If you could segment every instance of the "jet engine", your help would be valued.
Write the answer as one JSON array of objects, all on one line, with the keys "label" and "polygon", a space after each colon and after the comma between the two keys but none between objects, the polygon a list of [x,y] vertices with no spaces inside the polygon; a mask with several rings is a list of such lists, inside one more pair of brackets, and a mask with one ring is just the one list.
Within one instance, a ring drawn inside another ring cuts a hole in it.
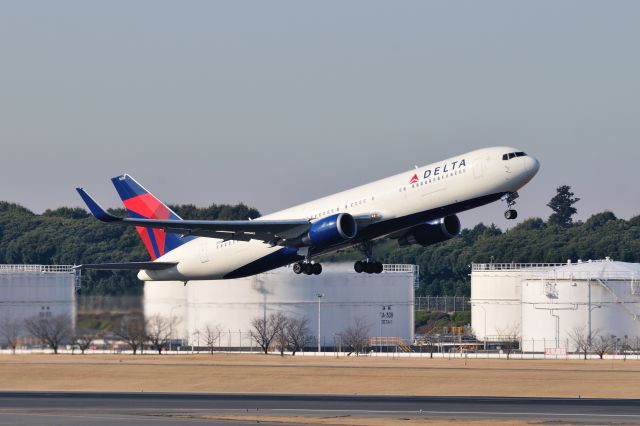
[{"label": "jet engine", "polygon": [[327,247],[341,243],[351,239],[355,237],[357,233],[357,224],[353,216],[347,213],[341,213],[323,218],[313,223],[310,227],[307,235],[303,238],[303,242],[308,245],[319,247]]},{"label": "jet engine", "polygon": [[412,228],[398,239],[399,246],[403,247],[414,244],[418,244],[422,246],[427,246],[448,240],[458,235],[461,230],[461,225],[459,219],[456,215],[451,215],[436,220],[430,221]]}]

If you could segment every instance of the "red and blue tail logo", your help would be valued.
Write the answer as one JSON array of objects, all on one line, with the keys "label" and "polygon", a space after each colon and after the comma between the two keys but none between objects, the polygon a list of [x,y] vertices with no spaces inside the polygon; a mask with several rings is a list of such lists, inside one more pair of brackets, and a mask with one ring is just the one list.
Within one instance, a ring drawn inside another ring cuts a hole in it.
[{"label": "red and blue tail logo", "polygon": [[[138,183],[130,176],[126,174],[111,179],[130,217],[137,218],[172,220],[182,220],[180,217]],[[182,237],[178,235],[164,232],[164,230],[155,228],[138,226],[136,229],[142,240],[152,260],[154,260],[190,240],[195,237]]]}]

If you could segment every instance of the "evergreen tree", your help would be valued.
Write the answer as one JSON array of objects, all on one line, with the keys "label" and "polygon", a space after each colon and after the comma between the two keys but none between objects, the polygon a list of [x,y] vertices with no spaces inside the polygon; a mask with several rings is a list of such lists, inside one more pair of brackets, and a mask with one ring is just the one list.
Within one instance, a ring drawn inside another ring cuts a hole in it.
[{"label": "evergreen tree", "polygon": [[581,198],[573,198],[575,193],[571,192],[571,187],[567,185],[563,185],[557,188],[557,193],[550,201],[550,202],[546,205],[554,211],[550,216],[548,222],[553,225],[558,225],[564,227],[568,227],[573,224],[572,216],[577,213],[577,209],[573,205],[578,202]]}]

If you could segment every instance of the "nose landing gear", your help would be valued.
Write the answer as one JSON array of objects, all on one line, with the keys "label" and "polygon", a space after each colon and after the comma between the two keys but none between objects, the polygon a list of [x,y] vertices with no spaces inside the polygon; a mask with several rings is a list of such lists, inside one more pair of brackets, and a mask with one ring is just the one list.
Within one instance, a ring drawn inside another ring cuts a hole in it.
[{"label": "nose landing gear", "polygon": [[508,220],[513,220],[517,218],[518,214],[516,210],[511,208],[516,204],[515,201],[519,196],[518,192],[513,192],[508,194],[503,198],[507,203],[507,209],[504,214],[505,218]]}]

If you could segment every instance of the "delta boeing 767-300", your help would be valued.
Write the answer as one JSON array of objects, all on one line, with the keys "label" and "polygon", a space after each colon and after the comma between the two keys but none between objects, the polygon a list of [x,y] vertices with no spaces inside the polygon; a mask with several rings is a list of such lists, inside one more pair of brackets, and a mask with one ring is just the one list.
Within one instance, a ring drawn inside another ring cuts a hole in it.
[{"label": "delta boeing 767-300", "polygon": [[506,147],[493,147],[474,151],[421,167],[252,220],[183,220],[126,173],[111,179],[130,217],[122,218],[109,214],[81,188],[76,188],[96,219],[114,224],[135,226],[152,260],[140,262],[79,265],[86,269],[139,270],[138,276],[141,280],[178,281],[227,279],[249,276],[291,264],[295,273],[320,274],[323,266],[315,260],[318,256],[349,247],[357,247],[362,251],[363,259],[354,263],[354,270],[359,273],[382,273],[382,264],[371,257],[372,241],[383,238],[396,239],[400,246],[415,244],[425,246],[451,239],[460,232],[460,221],[455,214],[500,200],[507,203],[506,219],[516,219],[517,213],[513,208],[519,190],[535,176],[539,169],[539,161],[517,149]]}]

